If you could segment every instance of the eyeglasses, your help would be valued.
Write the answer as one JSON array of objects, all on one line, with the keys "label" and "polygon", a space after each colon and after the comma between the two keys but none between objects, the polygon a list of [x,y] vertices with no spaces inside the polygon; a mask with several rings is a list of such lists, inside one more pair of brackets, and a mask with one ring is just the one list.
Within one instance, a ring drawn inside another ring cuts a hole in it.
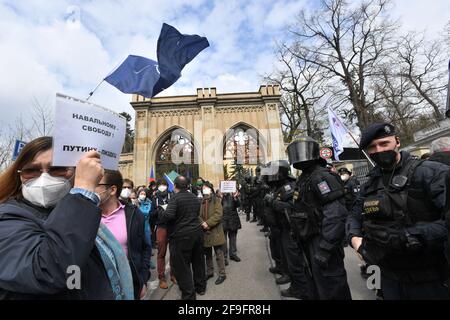
[{"label": "eyeglasses", "polygon": [[22,168],[21,170],[17,170],[17,171],[23,179],[29,179],[36,178],[40,177],[43,172],[47,172],[50,175],[54,177],[65,177],[70,173],[74,171],[73,167],[51,166],[47,168],[36,167]]}]

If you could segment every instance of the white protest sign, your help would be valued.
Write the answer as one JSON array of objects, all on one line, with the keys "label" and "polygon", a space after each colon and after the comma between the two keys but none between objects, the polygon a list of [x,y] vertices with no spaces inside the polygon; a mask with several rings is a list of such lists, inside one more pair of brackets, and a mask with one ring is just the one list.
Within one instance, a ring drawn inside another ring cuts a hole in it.
[{"label": "white protest sign", "polygon": [[228,181],[220,181],[220,192],[223,193],[235,193],[237,190],[236,185],[236,181],[232,180]]},{"label": "white protest sign", "polygon": [[100,158],[104,169],[117,170],[119,158],[125,139],[126,123],[126,119],[117,113],[102,107],[77,99],[66,96],[58,93],[56,97],[54,130],[53,139],[53,166],[75,166],[79,159],[87,152],[91,150],[97,150],[101,156]]}]

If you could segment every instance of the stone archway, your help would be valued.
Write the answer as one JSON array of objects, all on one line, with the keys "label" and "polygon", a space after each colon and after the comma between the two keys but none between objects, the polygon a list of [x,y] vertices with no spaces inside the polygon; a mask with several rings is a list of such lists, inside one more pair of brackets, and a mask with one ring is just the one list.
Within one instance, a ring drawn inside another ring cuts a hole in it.
[{"label": "stone archway", "polygon": [[189,177],[197,177],[199,173],[198,159],[196,147],[193,138],[188,131],[180,127],[173,127],[166,131],[155,145],[156,146],[154,152],[155,174],[156,178],[162,178],[166,172],[167,173],[174,171],[181,175]]}]

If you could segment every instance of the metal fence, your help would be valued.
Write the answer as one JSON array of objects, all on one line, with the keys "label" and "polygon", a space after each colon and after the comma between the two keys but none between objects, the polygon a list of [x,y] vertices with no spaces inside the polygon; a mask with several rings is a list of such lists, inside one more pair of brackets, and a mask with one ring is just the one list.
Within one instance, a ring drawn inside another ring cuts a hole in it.
[{"label": "metal fence", "polygon": [[346,160],[345,163],[347,164],[351,164],[353,167],[352,171],[352,175],[358,177],[356,178],[360,181],[361,185],[368,181],[368,177],[366,177],[366,176],[372,167],[371,166],[367,160]]}]

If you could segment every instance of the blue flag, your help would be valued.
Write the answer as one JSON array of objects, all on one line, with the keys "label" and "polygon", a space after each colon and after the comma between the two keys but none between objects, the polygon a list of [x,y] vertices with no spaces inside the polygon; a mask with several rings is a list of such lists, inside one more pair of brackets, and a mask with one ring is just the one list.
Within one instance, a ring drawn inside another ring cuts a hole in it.
[{"label": "blue flag", "polygon": [[158,63],[156,61],[139,56],[129,55],[121,65],[112,73],[104,79],[106,81],[124,93],[138,93],[146,97],[153,97],[153,88],[155,84],[159,79]]},{"label": "blue flag", "polygon": [[139,94],[145,97],[150,98],[171,86],[174,83],[181,77],[181,72],[184,67],[188,63],[204,49],[209,46],[209,42],[205,37],[201,37],[197,35],[183,35],[173,27],[164,23],[158,40],[157,51],[158,62],[139,56],[130,55],[125,60],[118,68],[104,79],[106,81],[124,93],[132,93]]},{"label": "blue flag", "polygon": [[201,37],[197,35],[183,35],[175,28],[165,23],[163,23],[162,29],[158,40],[157,49],[157,55],[160,73],[160,78],[154,89],[154,95],[169,87],[180,78],[182,69],[191,61],[203,50],[209,46],[209,43],[206,37]]},{"label": "blue flag", "polygon": [[168,185],[168,190],[169,192],[173,192],[174,188],[174,184],[173,182],[167,174],[164,174],[164,178],[166,181]]}]

